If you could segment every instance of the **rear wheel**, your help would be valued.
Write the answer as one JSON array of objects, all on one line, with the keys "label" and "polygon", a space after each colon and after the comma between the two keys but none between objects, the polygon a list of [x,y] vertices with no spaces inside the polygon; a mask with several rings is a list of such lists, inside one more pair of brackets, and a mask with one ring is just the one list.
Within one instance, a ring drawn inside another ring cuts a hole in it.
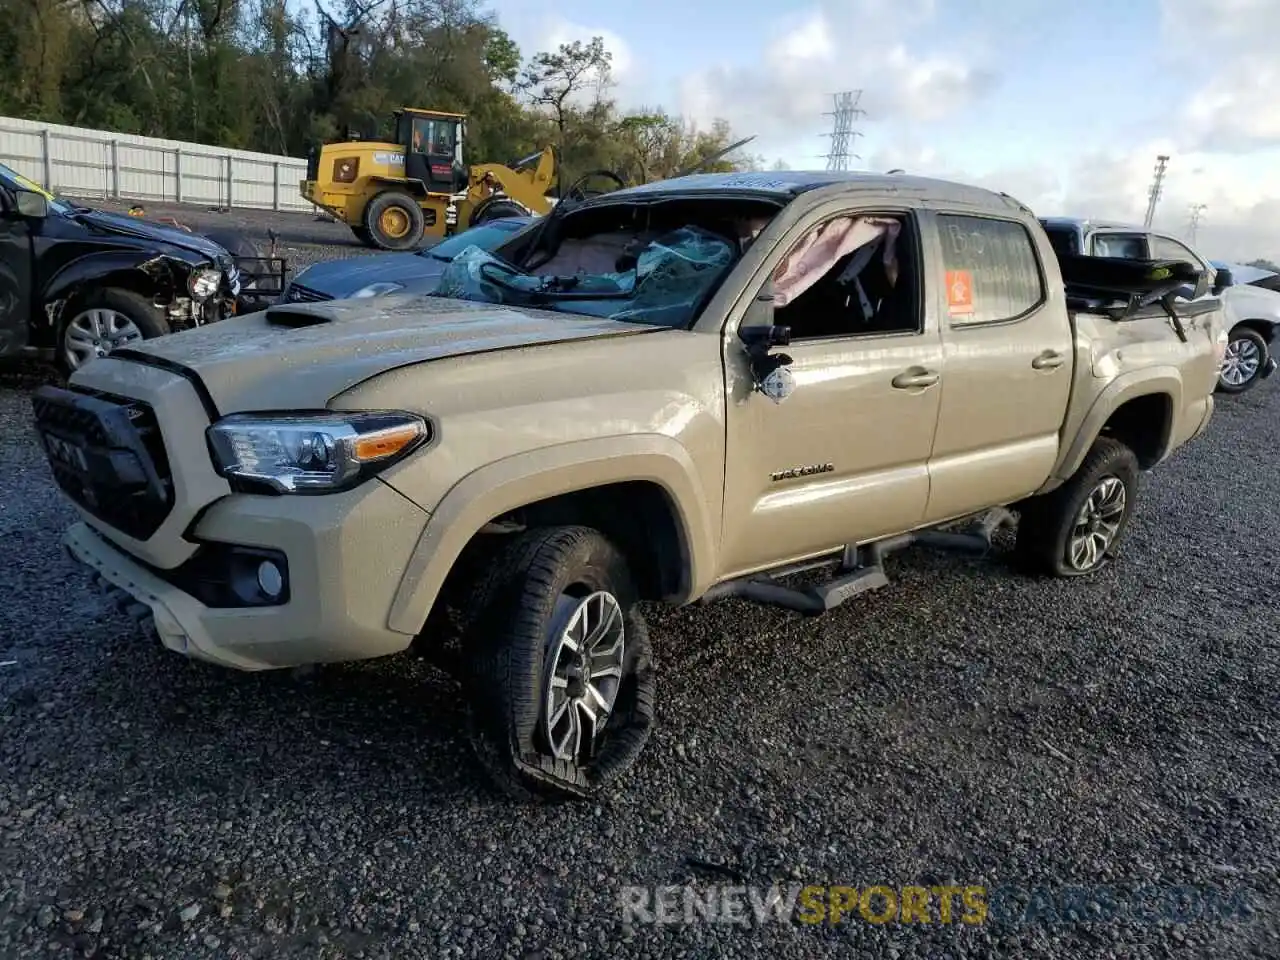
[{"label": "rear wheel", "polygon": [[367,206],[364,215],[364,227],[370,234],[375,245],[388,250],[405,250],[416,246],[421,240],[424,228],[424,216],[421,208],[409,194],[402,191],[394,190],[381,193],[374,197]]},{"label": "rear wheel", "polygon": [[1110,437],[1099,437],[1077,472],[1058,489],[1020,504],[1015,556],[1021,566],[1030,571],[1066,578],[1087,575],[1100,569],[1116,556],[1127,530],[1136,497],[1139,466],[1136,457],[1127,446]]},{"label": "rear wheel", "polygon": [[139,294],[123,288],[96,288],[76,297],[64,307],[59,339],[58,360],[65,373],[73,372],[91,361],[132,343],[165,335],[171,330],[161,308]]},{"label": "rear wheel", "polygon": [[654,676],[645,622],[635,607],[636,590],[625,558],[600,532],[579,525],[538,529],[520,535],[495,558],[487,578],[475,591],[471,608],[477,614],[468,626],[463,648],[473,659],[469,673],[469,730],[477,757],[500,788],[519,798],[584,798],[595,794],[632,766],[647,741],[653,721]]},{"label": "rear wheel", "polygon": [[1218,381],[1219,390],[1225,393],[1238,394],[1251,389],[1260,379],[1270,351],[1266,341],[1257,331],[1247,327],[1237,327],[1231,331]]}]

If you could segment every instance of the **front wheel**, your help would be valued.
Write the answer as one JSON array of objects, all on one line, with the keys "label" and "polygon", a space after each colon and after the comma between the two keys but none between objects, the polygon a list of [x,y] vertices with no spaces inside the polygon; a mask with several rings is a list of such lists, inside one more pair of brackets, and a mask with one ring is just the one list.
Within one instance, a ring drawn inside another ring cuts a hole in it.
[{"label": "front wheel", "polygon": [[503,197],[494,196],[484,199],[473,211],[469,220],[468,226],[473,227],[496,219],[524,217],[529,216],[530,212],[517,202]]},{"label": "front wheel", "polygon": [[1247,327],[1238,327],[1231,331],[1218,381],[1218,389],[1223,393],[1238,394],[1251,389],[1260,380],[1270,352],[1266,340],[1256,331]]},{"label": "front wheel", "polygon": [[144,339],[150,339],[168,334],[171,330],[162,309],[143,296],[133,291],[120,288],[98,288],[76,297],[64,307],[64,316],[59,339],[58,361],[64,372],[71,373],[93,360],[108,355],[115,350]]},{"label": "front wheel", "polygon": [[1064,485],[1049,493],[1020,503],[1015,555],[1020,566],[1029,571],[1067,578],[1087,575],[1100,569],[1117,555],[1128,526],[1136,497],[1139,466],[1134,452],[1114,438],[1100,437],[1095,442],[1079,469]]},{"label": "front wheel", "polygon": [[652,728],[655,681],[646,626],[635,606],[636,591],[625,557],[598,531],[582,526],[540,528],[520,535],[494,560],[487,581],[477,588],[472,608],[477,613],[464,638],[465,650],[474,658],[469,674],[469,728],[475,753],[496,784],[516,798],[584,798],[594,795],[635,763]]}]

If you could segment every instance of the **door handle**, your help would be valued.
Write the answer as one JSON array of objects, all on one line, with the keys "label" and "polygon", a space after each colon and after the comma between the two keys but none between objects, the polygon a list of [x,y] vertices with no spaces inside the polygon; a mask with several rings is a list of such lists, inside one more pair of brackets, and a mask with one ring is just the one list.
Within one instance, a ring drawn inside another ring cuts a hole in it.
[{"label": "door handle", "polygon": [[1048,350],[1035,357],[1031,362],[1033,369],[1054,369],[1060,367],[1064,362],[1064,357],[1056,351]]},{"label": "door handle", "polygon": [[925,388],[938,383],[940,376],[936,372],[921,368],[913,368],[894,377],[891,382],[893,387],[899,389],[914,389]]}]

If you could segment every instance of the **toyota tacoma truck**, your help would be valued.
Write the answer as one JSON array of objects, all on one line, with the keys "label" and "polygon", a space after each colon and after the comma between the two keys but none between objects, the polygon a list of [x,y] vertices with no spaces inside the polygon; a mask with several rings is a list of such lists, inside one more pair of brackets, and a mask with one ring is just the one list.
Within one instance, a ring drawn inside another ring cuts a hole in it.
[{"label": "toyota tacoma truck", "polygon": [[501,247],[459,251],[430,295],[288,305],[119,350],[32,398],[52,477],[81,515],[64,537],[69,553],[169,650],[231,668],[253,670],[380,657],[412,649],[449,649],[470,703],[469,730],[479,759],[500,785],[521,798],[592,796],[634,763],[653,725],[656,669],[639,602],[686,604],[732,596],[816,615],[885,582],[885,554],[911,543],[986,548],[995,529],[1017,523],[1015,559],[1028,569],[1064,578],[1094,573],[1119,551],[1139,492],[1138,478],[1206,428],[1226,341],[1220,305],[1202,295],[1209,278],[1186,263],[1058,256],[1033,212],[1006,194],[898,174],[698,174],[565,203]]}]

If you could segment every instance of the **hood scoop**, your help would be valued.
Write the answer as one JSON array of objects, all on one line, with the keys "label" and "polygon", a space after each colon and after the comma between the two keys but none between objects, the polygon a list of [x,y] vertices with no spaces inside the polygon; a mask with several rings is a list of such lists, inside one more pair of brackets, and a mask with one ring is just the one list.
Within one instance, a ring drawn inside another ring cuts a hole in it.
[{"label": "hood scoop", "polygon": [[265,312],[265,318],[268,325],[290,328],[297,328],[321,325],[332,322],[334,318],[326,313],[315,311],[304,306],[279,306],[273,305],[268,307]]}]

